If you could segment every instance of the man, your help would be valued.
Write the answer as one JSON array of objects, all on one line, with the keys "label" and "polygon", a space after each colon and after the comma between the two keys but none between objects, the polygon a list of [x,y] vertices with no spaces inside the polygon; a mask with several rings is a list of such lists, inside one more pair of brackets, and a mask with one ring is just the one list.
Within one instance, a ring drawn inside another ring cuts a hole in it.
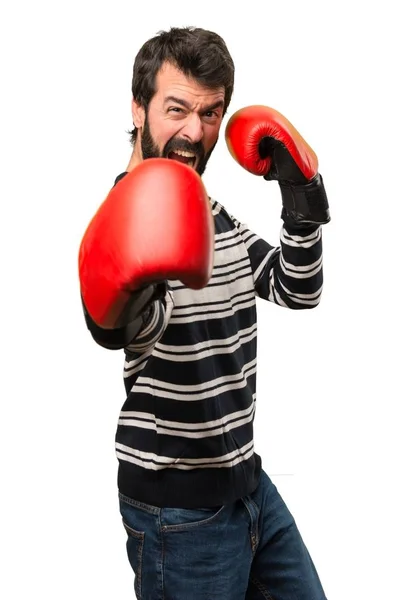
[{"label": "man", "polygon": [[222,205],[207,196],[201,177],[218,139],[222,120],[231,100],[234,84],[234,64],[223,40],[214,33],[197,28],[173,28],[146,42],[135,59],[132,84],[133,152],[127,169],[116,178],[116,183],[87,228],[81,244],[79,262],[82,299],[87,325],[96,342],[106,348],[125,350],[124,378],[127,396],[120,415],[116,437],[120,507],[127,536],[128,557],[134,571],[136,598],[186,600],[217,599],[323,600],[325,596],[319,578],[293,518],[262,466],[252,443],[256,396],[256,295],[290,309],[314,308],[319,302],[322,286],[321,225],[330,221],[328,205],[315,154],[291,124],[275,110],[260,106],[248,107],[232,115],[225,132],[229,150],[240,165],[254,173],[279,182],[283,200],[281,244],[274,248],[230,215]]}]

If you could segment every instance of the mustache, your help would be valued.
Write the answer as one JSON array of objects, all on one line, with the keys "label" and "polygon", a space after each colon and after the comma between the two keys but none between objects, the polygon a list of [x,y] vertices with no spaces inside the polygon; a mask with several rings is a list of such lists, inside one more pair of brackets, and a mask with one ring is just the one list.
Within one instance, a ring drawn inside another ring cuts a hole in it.
[{"label": "mustache", "polygon": [[201,160],[203,160],[205,153],[203,146],[201,142],[191,143],[187,140],[172,138],[174,139],[169,140],[164,148],[162,156],[166,158],[171,151],[181,150],[193,153]]}]

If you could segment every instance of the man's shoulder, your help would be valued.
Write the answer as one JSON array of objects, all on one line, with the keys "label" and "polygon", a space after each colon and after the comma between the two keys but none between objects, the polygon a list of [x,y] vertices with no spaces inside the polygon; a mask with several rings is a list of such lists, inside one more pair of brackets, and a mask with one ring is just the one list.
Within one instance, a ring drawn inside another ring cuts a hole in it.
[{"label": "man's shoulder", "polygon": [[126,174],[127,176],[128,171],[125,171],[121,173],[115,178],[114,185],[115,186]]},{"label": "man's shoulder", "polygon": [[214,199],[210,197],[210,201],[213,215],[217,218],[220,217],[221,219],[228,220],[232,225],[237,226],[237,219],[228,211],[224,205]]},{"label": "man's shoulder", "polygon": [[217,215],[221,213],[228,216],[230,219],[230,216],[224,205],[223,205],[212,197],[209,197],[210,202],[213,214]]}]

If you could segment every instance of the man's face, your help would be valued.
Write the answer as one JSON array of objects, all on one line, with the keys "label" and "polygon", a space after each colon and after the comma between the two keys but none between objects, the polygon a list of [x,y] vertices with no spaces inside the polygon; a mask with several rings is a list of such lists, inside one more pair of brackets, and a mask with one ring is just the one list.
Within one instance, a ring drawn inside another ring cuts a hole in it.
[{"label": "man's face", "polygon": [[156,86],[156,92],[149,104],[147,112],[134,102],[133,107],[134,120],[141,126],[141,147],[143,159],[161,157],[178,160],[191,166],[202,176],[209,158],[217,142],[223,114],[225,92],[223,87],[211,90],[202,86],[192,79],[187,78],[180,70],[166,62],[157,75]]}]

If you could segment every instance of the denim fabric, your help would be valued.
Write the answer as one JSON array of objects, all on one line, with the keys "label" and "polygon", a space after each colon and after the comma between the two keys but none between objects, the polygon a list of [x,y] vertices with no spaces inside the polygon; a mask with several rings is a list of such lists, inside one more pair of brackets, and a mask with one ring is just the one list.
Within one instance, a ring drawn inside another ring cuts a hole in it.
[{"label": "denim fabric", "polygon": [[137,600],[327,600],[314,565],[293,518],[275,486],[266,473],[262,470],[260,482],[254,493],[231,504],[212,508],[187,509],[175,508],[160,508],[139,502],[120,494],[120,508],[124,527],[127,533],[127,550],[129,561],[134,572],[134,588]]}]

